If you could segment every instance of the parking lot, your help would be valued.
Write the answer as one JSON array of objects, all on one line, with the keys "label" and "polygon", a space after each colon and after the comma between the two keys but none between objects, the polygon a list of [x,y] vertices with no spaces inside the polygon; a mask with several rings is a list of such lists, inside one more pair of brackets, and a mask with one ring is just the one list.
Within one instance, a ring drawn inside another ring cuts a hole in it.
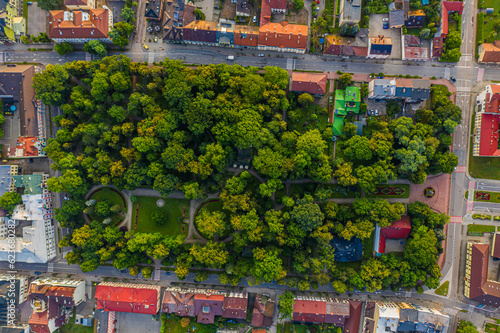
[{"label": "parking lot", "polygon": [[392,47],[392,52],[388,59],[401,59],[402,56],[401,51],[401,29],[383,29],[383,19],[386,18],[388,19],[389,15],[387,14],[371,14],[369,22],[369,37],[376,37],[381,35],[385,37],[391,37],[393,46]]},{"label": "parking lot", "polygon": [[120,312],[116,312],[116,326],[117,332],[124,333],[135,333],[139,332],[143,333],[148,332],[159,332],[160,330],[161,324],[160,320],[156,321],[152,315],[130,313]]},{"label": "parking lot", "polygon": [[28,10],[27,31],[28,35],[34,35],[38,36],[40,32],[47,32],[47,22],[48,12],[44,10],[37,6],[35,1],[33,4],[28,6]]}]

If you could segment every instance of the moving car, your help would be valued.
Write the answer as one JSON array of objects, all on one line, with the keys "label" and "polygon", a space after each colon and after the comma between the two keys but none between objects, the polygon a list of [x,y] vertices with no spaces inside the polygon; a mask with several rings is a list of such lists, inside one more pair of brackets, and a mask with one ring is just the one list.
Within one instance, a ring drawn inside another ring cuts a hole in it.
[{"label": "moving car", "polygon": [[450,79],[452,82],[456,82],[456,78],[455,77],[451,77]]},{"label": "moving car", "polygon": [[148,50],[150,48],[145,44],[142,45],[145,50]]},{"label": "moving car", "polygon": [[225,58],[228,60],[234,60],[235,59],[234,55],[230,55]]},{"label": "moving car", "polygon": [[266,55],[262,54],[257,55],[260,57],[264,57]]}]

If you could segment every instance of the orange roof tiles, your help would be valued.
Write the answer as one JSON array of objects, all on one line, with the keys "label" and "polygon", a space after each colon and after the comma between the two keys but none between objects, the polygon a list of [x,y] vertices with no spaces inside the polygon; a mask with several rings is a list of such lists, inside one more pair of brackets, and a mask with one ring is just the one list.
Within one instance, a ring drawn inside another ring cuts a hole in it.
[{"label": "orange roof tiles", "polygon": [[259,28],[257,27],[241,25],[235,25],[234,40],[234,44],[237,45],[246,46],[257,47],[258,43],[259,32]]},{"label": "orange roof tiles", "polygon": [[109,29],[108,20],[108,9],[91,9],[88,14],[88,20],[83,20],[83,13],[80,11],[72,11],[73,20],[64,20],[65,12],[61,10],[50,11],[49,20],[49,38],[94,38],[98,39],[103,38],[107,38]]},{"label": "orange roof tiles", "polygon": [[224,295],[203,294],[196,294],[195,296],[195,300],[203,300],[220,301],[224,301]]},{"label": "orange roof tiles", "polygon": [[307,49],[308,26],[302,25],[289,24],[286,22],[281,22],[279,23],[269,23],[260,27],[259,34],[259,46],[265,46],[296,49]]},{"label": "orange roof tiles", "polygon": [[482,43],[480,47],[479,58],[479,62],[490,62],[495,63],[500,62],[500,47],[497,47],[497,45],[490,43]]}]

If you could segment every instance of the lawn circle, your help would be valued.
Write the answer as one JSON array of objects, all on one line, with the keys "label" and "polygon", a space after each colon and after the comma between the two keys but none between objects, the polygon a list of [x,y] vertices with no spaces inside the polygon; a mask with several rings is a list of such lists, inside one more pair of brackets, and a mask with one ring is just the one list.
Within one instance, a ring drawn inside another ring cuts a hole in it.
[{"label": "lawn circle", "polygon": [[[113,188],[109,187],[102,187],[92,192],[88,197],[89,201],[93,199],[97,202],[102,200],[106,200],[111,204],[120,204],[122,211],[126,214],[127,204],[125,199],[121,192]],[[113,218],[110,224],[116,226],[123,222],[124,218],[121,214],[117,213],[109,217]],[[97,220],[103,222],[104,218],[96,216],[95,214],[86,215],[92,220]]]},{"label": "lawn circle", "polygon": [[164,207],[165,203],[166,202],[162,199],[158,199],[156,202],[157,207]]}]

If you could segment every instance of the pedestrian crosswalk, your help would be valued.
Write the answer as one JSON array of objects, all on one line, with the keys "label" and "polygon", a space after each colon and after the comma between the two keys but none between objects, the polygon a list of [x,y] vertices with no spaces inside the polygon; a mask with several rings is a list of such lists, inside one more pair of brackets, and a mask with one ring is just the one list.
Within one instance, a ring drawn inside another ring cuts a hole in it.
[{"label": "pedestrian crosswalk", "polygon": [[153,279],[157,281],[161,280],[160,279],[160,276],[161,272],[160,268],[156,268],[154,271]]},{"label": "pedestrian crosswalk", "polygon": [[47,266],[47,272],[51,273],[52,272],[54,271],[54,263],[50,262],[49,262]]},{"label": "pedestrian crosswalk", "polygon": [[478,71],[477,75],[477,79],[476,81],[478,82],[483,81],[484,77],[485,69],[483,68],[479,68]]},{"label": "pedestrian crosswalk", "polygon": [[294,59],[290,58],[288,58],[287,61],[286,69],[289,70],[293,70],[296,68],[294,68],[295,66]]},{"label": "pedestrian crosswalk", "polygon": [[458,173],[465,173],[465,169],[466,170],[464,165],[460,165],[456,167],[455,172]]},{"label": "pedestrian crosswalk", "polygon": [[462,217],[460,216],[451,216],[450,219],[450,223],[461,223],[462,221]]}]

